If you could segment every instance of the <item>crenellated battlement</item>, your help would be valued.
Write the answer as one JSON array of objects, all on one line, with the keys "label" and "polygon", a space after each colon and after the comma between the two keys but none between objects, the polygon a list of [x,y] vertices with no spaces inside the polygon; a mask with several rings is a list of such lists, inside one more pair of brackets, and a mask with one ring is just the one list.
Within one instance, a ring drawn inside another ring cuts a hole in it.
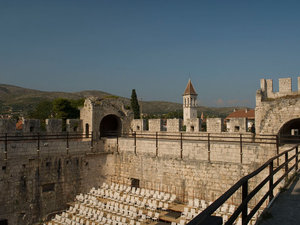
[{"label": "crenellated battlement", "polygon": [[[63,120],[61,119],[56,119],[52,118],[50,119],[46,119],[46,123],[45,130],[42,129],[40,120],[38,119],[25,119],[17,123],[15,120],[7,119],[0,119],[0,133],[27,133],[25,134],[32,133],[49,133],[47,134],[59,133],[63,132],[62,123],[63,125]],[[82,120],[78,119],[67,119],[66,122],[66,131],[72,133],[82,133],[83,131],[82,124]]]},{"label": "crenellated battlement", "polygon": [[279,81],[279,87],[278,92],[275,92],[273,86],[273,80],[271,79],[261,79],[260,82],[260,90],[257,91],[257,95],[256,97],[257,103],[261,102],[261,101],[279,98],[287,96],[295,96],[300,95],[300,77],[298,77],[298,87],[297,91],[293,92],[292,89],[292,79],[290,78],[280,78]]}]

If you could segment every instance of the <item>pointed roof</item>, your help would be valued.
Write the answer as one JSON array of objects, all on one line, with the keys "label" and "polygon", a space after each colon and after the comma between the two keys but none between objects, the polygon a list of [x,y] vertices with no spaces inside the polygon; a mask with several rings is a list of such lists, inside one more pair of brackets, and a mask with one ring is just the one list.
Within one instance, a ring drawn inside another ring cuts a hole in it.
[{"label": "pointed roof", "polygon": [[192,84],[190,78],[189,80],[183,95],[197,95],[197,94]]}]

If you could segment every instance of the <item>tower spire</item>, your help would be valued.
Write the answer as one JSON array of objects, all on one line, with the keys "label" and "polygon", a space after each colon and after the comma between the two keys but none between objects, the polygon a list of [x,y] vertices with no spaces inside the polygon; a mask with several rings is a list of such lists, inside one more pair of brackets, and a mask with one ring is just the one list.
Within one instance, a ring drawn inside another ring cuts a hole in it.
[{"label": "tower spire", "polygon": [[192,84],[191,79],[189,79],[189,80],[183,95],[197,95],[197,94]]}]

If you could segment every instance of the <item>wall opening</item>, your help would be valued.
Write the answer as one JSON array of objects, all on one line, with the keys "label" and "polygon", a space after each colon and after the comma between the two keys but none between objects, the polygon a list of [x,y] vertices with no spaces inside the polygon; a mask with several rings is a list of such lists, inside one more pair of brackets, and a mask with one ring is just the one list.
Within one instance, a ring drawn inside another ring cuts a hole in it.
[{"label": "wall opening", "polygon": [[190,128],[191,132],[194,132],[194,126],[191,126]]},{"label": "wall opening", "polygon": [[300,118],[296,119],[291,120],[283,125],[279,132],[280,143],[282,144],[289,143],[300,143],[300,133],[299,135],[300,127]]},{"label": "wall opening", "polygon": [[50,184],[46,184],[42,185],[42,192],[48,192],[56,190],[55,189],[55,184],[53,183],[48,183]]},{"label": "wall opening", "polygon": [[119,136],[121,135],[122,127],[121,119],[118,116],[114,115],[111,114],[106,116],[101,120],[100,127],[100,137],[112,137]]},{"label": "wall opening", "polygon": [[85,135],[87,139],[89,136],[89,125],[90,124],[86,123],[85,128]]},{"label": "wall opening", "polygon": [[139,179],[131,178],[131,187],[139,188],[140,186],[139,187],[140,180]]}]

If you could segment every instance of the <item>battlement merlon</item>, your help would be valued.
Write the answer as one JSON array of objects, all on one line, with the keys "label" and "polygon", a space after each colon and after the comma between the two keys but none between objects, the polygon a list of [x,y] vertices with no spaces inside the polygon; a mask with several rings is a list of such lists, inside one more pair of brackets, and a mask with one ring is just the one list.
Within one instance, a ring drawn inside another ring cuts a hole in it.
[{"label": "battlement merlon", "polygon": [[260,82],[260,90],[257,91],[256,96],[256,102],[258,103],[262,101],[270,99],[274,99],[287,96],[291,96],[300,95],[300,77],[298,77],[298,90],[295,92],[292,91],[292,79],[290,78],[280,78],[279,81],[279,90],[278,92],[274,92],[273,85],[273,80],[271,79],[261,79]]}]

